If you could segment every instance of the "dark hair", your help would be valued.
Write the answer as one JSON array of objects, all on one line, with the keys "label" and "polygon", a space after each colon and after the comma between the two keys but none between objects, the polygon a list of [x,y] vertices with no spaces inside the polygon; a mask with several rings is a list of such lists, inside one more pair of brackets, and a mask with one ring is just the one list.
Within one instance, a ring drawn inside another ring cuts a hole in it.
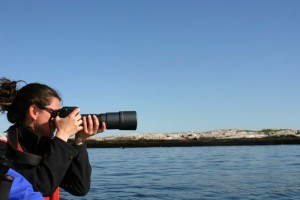
[{"label": "dark hair", "polygon": [[48,86],[44,84],[37,83],[33,83],[27,84],[20,89],[17,88],[17,83],[22,82],[27,83],[23,81],[11,81],[6,78],[0,78],[0,110],[3,114],[3,112],[7,111],[7,118],[10,123],[22,123],[25,119],[26,114],[29,106],[34,104],[40,106],[45,106],[49,105],[52,97],[57,97],[61,102],[61,98],[57,91]]}]

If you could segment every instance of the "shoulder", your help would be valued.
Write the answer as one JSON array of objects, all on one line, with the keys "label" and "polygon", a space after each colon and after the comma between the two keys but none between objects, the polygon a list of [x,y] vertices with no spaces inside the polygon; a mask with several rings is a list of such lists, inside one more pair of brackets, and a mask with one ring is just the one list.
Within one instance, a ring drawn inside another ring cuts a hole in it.
[{"label": "shoulder", "polygon": [[0,142],[5,142],[6,144],[7,140],[7,133],[0,133]]},{"label": "shoulder", "polygon": [[5,155],[8,149],[9,144],[8,143],[7,134],[5,133],[0,133],[0,155]]}]

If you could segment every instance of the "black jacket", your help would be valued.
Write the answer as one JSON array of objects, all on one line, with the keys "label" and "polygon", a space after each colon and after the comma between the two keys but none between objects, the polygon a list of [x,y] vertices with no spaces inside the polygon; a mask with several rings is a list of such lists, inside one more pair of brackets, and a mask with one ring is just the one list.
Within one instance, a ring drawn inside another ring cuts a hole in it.
[{"label": "black jacket", "polygon": [[[15,163],[13,168],[27,179],[32,185],[35,191],[39,191],[45,196],[51,196],[58,186],[72,194],[78,196],[83,196],[89,191],[90,187],[91,166],[90,165],[86,145],[72,145],[56,137],[52,139],[46,138],[41,138],[39,141],[37,136],[24,127],[11,127],[9,130],[13,130],[11,128],[19,128],[19,143],[24,151],[30,153],[42,156],[42,159],[38,166],[19,164]],[[1,155],[5,154],[6,157],[13,159],[14,151],[7,143],[0,142]]]}]

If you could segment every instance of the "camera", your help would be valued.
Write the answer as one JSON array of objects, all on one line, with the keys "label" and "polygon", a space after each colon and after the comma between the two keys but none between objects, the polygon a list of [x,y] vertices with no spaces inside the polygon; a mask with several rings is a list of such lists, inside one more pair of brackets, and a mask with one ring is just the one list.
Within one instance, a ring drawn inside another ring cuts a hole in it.
[{"label": "camera", "polygon": [[[81,116],[96,115],[99,121],[100,127],[103,121],[106,123],[106,128],[109,129],[129,130],[136,130],[137,126],[137,119],[136,115],[137,115],[136,111],[121,111],[117,112],[112,112],[101,114],[81,114]],[[73,110],[77,108],[78,107],[63,107],[57,111],[56,115],[57,115],[62,118],[64,118],[70,114]]]}]

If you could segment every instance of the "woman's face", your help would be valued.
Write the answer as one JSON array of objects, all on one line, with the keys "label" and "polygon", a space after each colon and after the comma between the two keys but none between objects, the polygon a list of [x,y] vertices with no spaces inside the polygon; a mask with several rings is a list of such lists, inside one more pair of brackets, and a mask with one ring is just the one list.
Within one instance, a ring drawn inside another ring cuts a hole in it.
[{"label": "woman's face", "polygon": [[37,108],[38,112],[38,114],[34,124],[35,125],[34,129],[37,135],[51,138],[55,135],[54,134],[56,127],[54,121],[51,117],[52,112],[56,110],[60,109],[60,102],[58,98],[52,97],[49,105],[48,105],[43,108]]}]

